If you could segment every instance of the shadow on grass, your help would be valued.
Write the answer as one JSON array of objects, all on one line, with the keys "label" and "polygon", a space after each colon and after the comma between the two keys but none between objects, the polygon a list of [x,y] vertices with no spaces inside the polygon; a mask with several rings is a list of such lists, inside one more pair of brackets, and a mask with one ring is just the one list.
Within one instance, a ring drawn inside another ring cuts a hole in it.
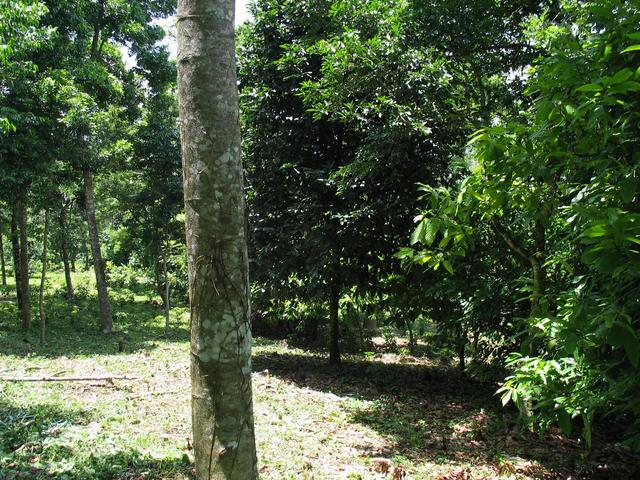
[{"label": "shadow on grass", "polygon": [[182,479],[191,478],[191,467],[188,457],[169,459],[154,459],[134,450],[115,452],[104,455],[88,453],[85,445],[87,433],[92,427],[90,411],[63,409],[49,405],[37,405],[26,408],[15,406],[8,402],[0,400],[0,480],[23,478],[36,479],[97,480],[132,479]]},{"label": "shadow on grass", "polygon": [[640,478],[639,458],[627,450],[603,442],[595,445],[589,457],[583,461],[584,450],[578,440],[566,438],[557,431],[549,431],[544,436],[520,430],[516,412],[502,408],[495,394],[497,387],[461,376],[457,369],[438,365],[389,363],[348,359],[339,366],[328,366],[326,356],[282,354],[273,352],[255,356],[253,360],[255,372],[267,369],[271,375],[311,389],[368,401],[361,407],[349,407],[351,421],[372,428],[389,440],[389,450],[362,446],[361,451],[364,456],[405,458],[414,463],[463,464],[468,463],[493,467],[497,474],[524,475],[535,478],[559,478],[628,479]]},{"label": "shadow on grass", "polygon": [[73,303],[69,303],[60,292],[45,296],[45,307],[47,332],[45,344],[39,345],[39,321],[36,306],[32,305],[32,325],[29,331],[22,331],[19,324],[19,313],[15,302],[4,301],[0,303],[0,353],[19,356],[35,355],[49,357],[65,356],[69,357],[91,355],[107,355],[120,353],[123,340],[125,353],[130,353],[142,350],[152,350],[161,342],[183,342],[189,339],[188,322],[179,315],[181,309],[174,309],[168,335],[164,333],[163,309],[159,306],[148,302],[142,302],[131,299],[112,301],[113,321],[115,333],[106,336],[100,333],[98,304],[96,298],[84,296],[76,298]]}]

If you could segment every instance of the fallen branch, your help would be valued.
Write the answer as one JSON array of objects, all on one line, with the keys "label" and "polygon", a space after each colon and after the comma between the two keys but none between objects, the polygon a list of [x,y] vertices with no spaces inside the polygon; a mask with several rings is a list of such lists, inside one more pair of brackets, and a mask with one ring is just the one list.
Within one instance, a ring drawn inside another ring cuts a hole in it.
[{"label": "fallen branch", "polygon": [[72,382],[95,381],[102,381],[113,382],[113,380],[138,380],[140,377],[108,375],[110,376],[77,377],[0,377],[0,382]]},{"label": "fallen branch", "polygon": [[175,390],[155,391],[149,392],[142,394],[137,395],[128,397],[129,400],[141,399],[142,398],[153,396],[166,395],[177,394],[182,392],[186,390],[186,388],[182,388],[184,389]]}]

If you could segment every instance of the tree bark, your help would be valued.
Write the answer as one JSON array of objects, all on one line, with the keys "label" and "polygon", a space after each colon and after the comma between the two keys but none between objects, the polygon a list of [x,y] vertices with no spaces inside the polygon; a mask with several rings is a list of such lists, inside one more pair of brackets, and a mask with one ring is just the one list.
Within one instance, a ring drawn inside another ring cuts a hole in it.
[{"label": "tree bark", "polygon": [[100,313],[101,329],[103,334],[107,334],[111,333],[113,329],[111,312],[108,295],[105,271],[102,256],[97,223],[94,197],[93,176],[91,171],[86,167],[83,172],[84,182],[85,203],[87,222],[94,265]]},{"label": "tree bark", "polygon": [[178,0],[178,83],[180,111],[191,312],[191,364],[193,432],[196,479],[252,480],[258,478],[253,415],[251,379],[251,342],[247,241],[242,164],[240,154],[240,134],[235,55],[234,0]]},{"label": "tree bark", "polygon": [[29,283],[29,267],[28,244],[27,217],[26,198],[24,197],[19,199],[17,207],[20,243],[20,250],[19,254],[20,260],[20,283],[21,307],[21,321],[22,329],[26,331],[30,328],[31,324],[30,286]]},{"label": "tree bark", "polygon": [[6,273],[5,257],[4,246],[4,233],[0,225],[0,258],[2,282],[2,286],[5,287],[7,286]]},{"label": "tree bark", "polygon": [[42,269],[39,296],[39,315],[40,337],[40,343],[44,344],[45,340],[46,322],[44,306],[44,299],[46,276],[48,260],[48,244],[49,222],[49,211],[45,210],[42,258],[41,257]]},{"label": "tree bark", "polygon": [[74,297],[69,258],[69,252],[67,240],[67,231],[68,229],[66,219],[66,205],[63,204],[58,219],[61,233],[60,240],[60,246],[64,269],[66,289],[66,297],[69,302],[72,302]]},{"label": "tree bark", "polygon": [[19,310],[22,311],[22,297],[21,286],[20,263],[20,249],[19,240],[18,217],[17,208],[14,207],[11,218],[11,227],[10,234],[12,246],[12,257],[15,282],[17,305]]},{"label": "tree bark", "polygon": [[533,290],[531,310],[531,316],[534,317],[544,313],[545,307],[543,303],[546,292],[546,270],[544,266],[546,259],[546,249],[545,242],[546,230],[541,220],[535,220],[534,233],[535,251],[531,258],[531,262],[533,273]]},{"label": "tree bark", "polygon": [[166,249],[163,249],[163,257],[162,262],[163,266],[164,288],[164,302],[165,324],[165,335],[168,334],[170,321],[170,287],[168,274],[167,261],[167,253]]},{"label": "tree bark", "polygon": [[340,355],[339,340],[340,336],[339,327],[339,309],[340,289],[338,281],[334,281],[330,288],[329,308],[330,310],[330,334],[329,357],[329,363],[332,365],[340,364],[341,360]]},{"label": "tree bark", "polygon": [[466,366],[466,358],[465,351],[467,340],[466,335],[464,330],[461,325],[457,330],[457,337],[458,359],[459,369],[462,375],[464,375]]}]

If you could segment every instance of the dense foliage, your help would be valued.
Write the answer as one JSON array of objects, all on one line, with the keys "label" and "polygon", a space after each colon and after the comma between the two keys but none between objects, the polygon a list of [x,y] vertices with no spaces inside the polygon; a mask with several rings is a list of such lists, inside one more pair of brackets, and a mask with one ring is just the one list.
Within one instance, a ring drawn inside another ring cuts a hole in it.
[{"label": "dense foliage", "polygon": [[[512,400],[531,415],[530,419],[544,425],[556,421],[570,434],[573,418],[582,418],[584,437],[589,445],[594,420],[617,420],[627,425],[627,435],[637,447],[640,440],[638,370],[640,354],[640,326],[638,322],[639,240],[637,189],[638,143],[640,75],[638,50],[640,10],[631,3],[611,1],[585,4],[566,2],[560,17],[538,16],[531,19],[529,37],[545,51],[529,71],[527,91],[532,104],[517,115],[494,117],[491,125],[477,131],[470,140],[466,158],[467,173],[451,186],[424,186],[426,207],[412,240],[425,246],[425,250],[404,250],[402,256],[437,270],[455,270],[479,250],[496,262],[510,254],[521,285],[522,296],[530,299],[531,311],[516,324],[512,334],[519,335],[519,351],[508,357],[507,365],[513,370],[501,389],[504,403]],[[487,229],[502,239],[502,246],[485,251]]]}]

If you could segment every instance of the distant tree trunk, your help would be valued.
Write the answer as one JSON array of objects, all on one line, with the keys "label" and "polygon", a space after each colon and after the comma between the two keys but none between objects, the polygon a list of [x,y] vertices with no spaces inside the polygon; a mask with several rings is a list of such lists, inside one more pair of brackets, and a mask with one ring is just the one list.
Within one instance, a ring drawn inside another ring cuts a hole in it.
[{"label": "distant tree trunk", "polygon": [[43,237],[43,246],[41,264],[42,262],[42,270],[39,295],[39,309],[40,343],[44,344],[45,340],[46,320],[44,308],[44,300],[46,276],[48,260],[48,247],[49,215],[49,211],[45,210],[44,230]]},{"label": "distant tree trunk", "polygon": [[191,362],[193,433],[196,480],[250,480],[258,478],[253,415],[251,380],[251,339],[247,243],[242,163],[240,155],[240,134],[235,55],[234,0],[179,0],[177,17],[178,29],[178,82],[181,129],[191,314]]},{"label": "distant tree trunk", "polygon": [[93,176],[91,171],[86,167],[83,172],[84,180],[85,203],[87,222],[94,263],[94,267],[98,296],[102,333],[107,334],[111,333],[113,329],[111,312],[108,295],[104,263],[102,257],[96,217],[96,213],[94,197]]},{"label": "distant tree trunk", "polygon": [[64,268],[66,288],[66,297],[69,302],[73,301],[73,287],[72,282],[68,248],[67,237],[66,207],[66,205],[62,205],[58,219],[61,233],[60,240],[60,247]]},{"label": "distant tree trunk", "polygon": [[91,268],[91,263],[90,252],[86,242],[84,240],[83,243],[83,247],[82,251],[84,258],[84,270],[87,271]]},{"label": "distant tree trunk", "polygon": [[531,306],[531,316],[535,317],[544,313],[545,307],[543,303],[546,293],[546,270],[544,265],[546,261],[546,252],[545,243],[546,230],[541,220],[536,220],[534,226],[534,232],[535,250],[530,260],[533,272],[533,292]]},{"label": "distant tree trunk", "polygon": [[11,218],[11,227],[10,234],[12,246],[12,254],[14,275],[15,281],[17,304],[19,310],[22,311],[22,297],[21,286],[20,263],[20,249],[19,240],[18,217],[17,208],[14,207]]},{"label": "distant tree trunk", "polygon": [[4,248],[4,235],[3,230],[1,225],[0,227],[0,262],[1,266],[2,286],[5,287],[7,286],[6,275],[5,255]]},{"label": "distant tree trunk", "polygon": [[30,286],[29,283],[29,267],[28,244],[27,217],[26,199],[24,196],[18,200],[17,208],[20,243],[20,250],[19,254],[20,258],[20,292],[21,298],[21,321],[22,329],[26,331],[30,328],[31,324]]},{"label": "distant tree trunk", "polygon": [[330,310],[330,336],[329,355],[330,353],[329,363],[333,365],[341,363],[339,343],[340,334],[339,327],[339,309],[340,289],[338,281],[334,281],[330,288],[329,308]]},{"label": "distant tree trunk", "polygon": [[466,347],[467,339],[464,329],[460,325],[456,330],[458,354],[459,366],[460,371],[463,375],[465,373],[466,363],[466,358],[465,351]]},{"label": "distant tree trunk", "polygon": [[70,257],[71,267],[71,272],[76,272],[76,254],[75,249],[72,249]]},{"label": "distant tree trunk", "polygon": [[416,354],[416,342],[413,329],[413,322],[408,320],[405,321],[405,322],[409,336],[409,350],[412,356]]},{"label": "distant tree trunk", "polygon": [[164,288],[164,302],[165,324],[165,335],[168,334],[169,329],[170,317],[170,287],[168,274],[167,261],[167,253],[166,249],[163,249],[163,261],[162,259],[163,266]]}]

